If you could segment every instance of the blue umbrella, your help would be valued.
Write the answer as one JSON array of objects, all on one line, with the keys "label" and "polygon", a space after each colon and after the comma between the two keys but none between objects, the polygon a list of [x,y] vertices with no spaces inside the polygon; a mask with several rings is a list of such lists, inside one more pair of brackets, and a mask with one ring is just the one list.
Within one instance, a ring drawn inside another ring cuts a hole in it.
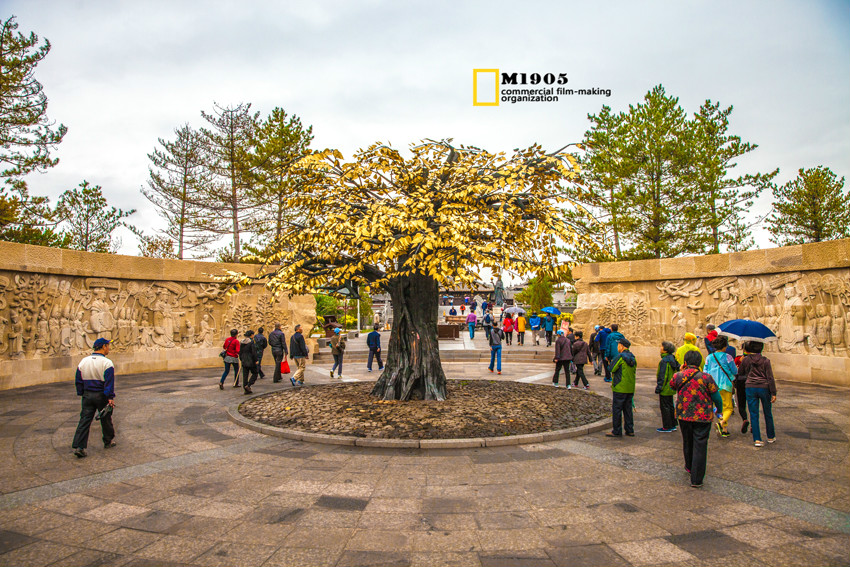
[{"label": "blue umbrella", "polygon": [[735,319],[723,323],[718,327],[719,331],[718,334],[733,338],[742,341],[750,341],[765,342],[777,339],[776,335],[766,326],[760,322],[747,319]]},{"label": "blue umbrella", "polygon": [[541,308],[541,312],[547,313],[553,315],[553,316],[557,316],[561,314],[561,311],[554,307],[546,307],[542,309]]}]

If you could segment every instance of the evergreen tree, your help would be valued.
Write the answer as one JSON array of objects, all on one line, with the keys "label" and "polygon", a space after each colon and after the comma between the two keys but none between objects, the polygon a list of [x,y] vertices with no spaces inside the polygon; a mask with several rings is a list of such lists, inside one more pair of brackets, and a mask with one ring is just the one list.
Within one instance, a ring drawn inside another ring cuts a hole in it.
[{"label": "evergreen tree", "polygon": [[808,169],[799,169],[797,178],[783,185],[773,188],[774,211],[768,219],[768,230],[771,235],[771,241],[779,245],[789,245],[823,241],[850,237],[850,195],[844,189],[844,176],[839,181],[829,168],[822,166]]},{"label": "evergreen tree", "polygon": [[519,303],[529,306],[530,311],[539,313],[542,308],[553,305],[553,286],[551,280],[544,275],[534,277],[530,280],[524,290],[520,292],[515,296],[515,300]]},{"label": "evergreen tree", "polygon": [[41,84],[34,76],[35,67],[47,56],[51,45],[46,39],[39,46],[39,38],[33,32],[26,36],[17,31],[18,25],[12,15],[0,25],[0,176],[5,184],[0,187],[0,239],[41,245],[58,246],[67,244],[67,239],[55,229],[56,218],[45,197],[30,197],[23,177],[34,171],[43,171],[58,164],[58,158],[51,158],[50,153],[62,140],[67,130],[62,124],[54,128],[47,116],[48,101]]},{"label": "evergreen tree", "polygon": [[[188,252],[194,252],[195,257],[208,256],[207,246],[219,237],[209,230],[224,231],[222,220],[199,204],[199,199],[211,190],[212,176],[206,166],[204,147],[201,135],[187,124],[175,130],[175,141],[158,140],[161,146],[148,155],[152,165],[149,170],[148,188],[142,188],[142,194],[158,208],[158,212],[167,224],[162,236],[172,240],[176,246],[175,258],[184,259]],[[147,253],[167,253],[158,237],[139,236]]]},{"label": "evergreen tree", "polygon": [[292,174],[293,164],[305,154],[313,137],[312,126],[304,127],[299,117],[294,115],[290,116],[281,108],[275,108],[271,113],[257,128],[255,134],[255,170],[258,186],[258,199],[263,203],[250,220],[248,229],[258,235],[261,243],[267,245],[278,240],[283,233],[285,225],[289,220],[303,216],[303,210],[286,207],[287,200],[292,193],[297,191],[303,180]]},{"label": "evergreen tree", "polygon": [[211,114],[202,111],[202,116],[210,127],[201,129],[202,136],[209,168],[215,180],[203,189],[196,202],[204,211],[205,216],[212,218],[227,218],[228,228],[212,225],[208,228],[217,234],[227,234],[232,236],[232,248],[228,260],[238,262],[242,256],[242,234],[246,222],[255,209],[263,203],[258,198],[253,168],[253,144],[259,113],[250,113],[251,104],[241,103],[235,106],[222,107],[216,104]]},{"label": "evergreen tree", "polygon": [[733,161],[756,149],[757,145],[741,141],[741,137],[728,134],[729,119],[733,106],[721,110],[720,104],[707,100],[700,108],[688,125],[689,172],[687,176],[695,191],[694,196],[699,206],[697,213],[700,220],[697,230],[691,232],[692,237],[700,242],[700,253],[720,253],[722,244],[728,250],[739,250],[747,243],[752,242],[748,225],[742,221],[743,213],[751,209],[754,200],[778,173],[778,169],[768,174],[745,175],[734,178],[728,177],[729,171],[737,165]]},{"label": "evergreen tree", "polygon": [[[623,255],[620,240],[622,230],[619,219],[623,215],[617,212],[624,204],[620,183],[622,158],[622,151],[620,131],[624,122],[624,114],[613,114],[610,107],[604,106],[598,115],[587,115],[592,127],[586,132],[582,146],[587,151],[580,159],[582,184],[589,189],[581,201],[595,212],[589,219],[585,215],[571,214],[581,222],[590,222],[585,231],[602,231],[605,242],[611,241],[612,247],[610,251],[614,258],[618,259]],[[600,261],[604,258],[587,257],[587,250],[575,250],[576,257],[584,261]]]},{"label": "evergreen tree", "polygon": [[619,162],[617,169],[622,197],[618,220],[623,234],[632,245],[627,256],[631,258],[663,258],[698,252],[700,247],[694,232],[699,223],[696,213],[695,195],[684,179],[684,169],[688,164],[688,153],[686,145],[686,116],[676,97],[668,96],[660,84],[648,92],[642,103],[630,107],[618,132],[619,139],[616,143]]},{"label": "evergreen tree", "polygon": [[63,192],[59,199],[57,209],[62,218],[71,241],[70,248],[92,252],[116,252],[121,240],[113,237],[113,232],[120,226],[129,226],[121,220],[135,213],[135,209],[124,211],[113,207],[109,208],[100,185],[91,186],[85,179],[78,187]]}]

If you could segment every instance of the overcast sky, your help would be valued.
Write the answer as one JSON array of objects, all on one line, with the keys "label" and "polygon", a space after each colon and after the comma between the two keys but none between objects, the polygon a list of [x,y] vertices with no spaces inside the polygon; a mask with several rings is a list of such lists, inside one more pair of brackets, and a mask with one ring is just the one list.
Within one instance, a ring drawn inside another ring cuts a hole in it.
[{"label": "overcast sky", "polygon": [[[607,104],[619,111],[640,100],[653,85],[662,84],[691,115],[707,99],[734,106],[730,131],[761,147],[739,162],[741,173],[780,169],[780,183],[793,178],[799,168],[826,165],[841,177],[850,173],[850,1],[566,1],[554,2],[451,1],[227,2],[207,1],[153,2],[1,0],[3,18],[16,15],[20,31],[50,39],[52,50],[35,72],[49,98],[49,116],[70,129],[55,155],[61,163],[47,173],[28,177],[31,192],[55,198],[84,179],[102,186],[111,204],[140,210],[130,220],[144,230],[160,227],[155,211],[139,192],[148,175],[148,153],[182,123],[201,126],[200,110],[247,101],[264,114],[278,105],[314,127],[315,148],[335,147],[348,157],[357,149],[379,140],[403,148],[423,138],[447,138],[499,152],[538,143],[551,150],[581,139],[588,126],[587,116]],[[611,88],[611,96],[565,97],[550,103],[503,103],[497,107],[472,106],[472,69],[489,67],[512,72],[568,73],[570,88]],[[123,252],[136,254],[135,238],[125,234]],[[765,194],[754,213],[770,209],[770,198]],[[760,247],[771,246],[762,230],[756,234]]]}]

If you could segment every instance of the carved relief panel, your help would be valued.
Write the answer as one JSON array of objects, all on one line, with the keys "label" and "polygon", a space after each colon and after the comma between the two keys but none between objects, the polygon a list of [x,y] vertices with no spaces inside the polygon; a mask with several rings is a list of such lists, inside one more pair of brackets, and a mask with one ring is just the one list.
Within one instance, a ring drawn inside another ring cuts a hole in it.
[{"label": "carved relief panel", "polygon": [[[260,287],[247,288],[229,297],[221,285],[213,283],[189,283],[64,276],[2,271],[0,275],[0,359],[21,359],[77,355],[89,352],[96,338],[103,337],[112,340],[112,351],[119,352],[219,346],[233,327],[241,331],[265,325],[269,331],[277,321],[290,327],[293,316],[288,297],[276,301]],[[309,327],[312,321],[300,321]]]},{"label": "carved relief panel", "polygon": [[792,272],[777,274],[608,284],[592,283],[589,291],[578,295],[577,324],[589,325],[617,323],[633,343],[645,345],[659,345],[664,339],[682,344],[685,331],[704,336],[707,324],[718,325],[731,319],[746,318],[762,322],[777,334],[778,340],[768,344],[768,350],[786,353],[849,356],[850,351],[850,270],[838,269],[819,272]]}]

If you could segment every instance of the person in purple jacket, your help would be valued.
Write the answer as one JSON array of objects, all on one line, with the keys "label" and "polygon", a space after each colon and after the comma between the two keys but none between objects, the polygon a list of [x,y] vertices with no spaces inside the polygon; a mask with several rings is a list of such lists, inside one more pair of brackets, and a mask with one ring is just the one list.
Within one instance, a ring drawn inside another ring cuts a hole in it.
[{"label": "person in purple jacket", "polygon": [[115,434],[110,411],[102,412],[108,406],[113,409],[115,396],[114,383],[114,364],[107,358],[110,348],[110,340],[103,338],[97,338],[93,344],[94,353],[83,359],[80,363],[76,372],[75,383],[77,395],[82,397],[80,419],[73,439],[72,448],[76,457],[83,458],[87,456],[86,450],[88,441],[90,427],[96,413],[101,412],[100,418],[104,447],[108,449],[117,445],[114,440]]}]

